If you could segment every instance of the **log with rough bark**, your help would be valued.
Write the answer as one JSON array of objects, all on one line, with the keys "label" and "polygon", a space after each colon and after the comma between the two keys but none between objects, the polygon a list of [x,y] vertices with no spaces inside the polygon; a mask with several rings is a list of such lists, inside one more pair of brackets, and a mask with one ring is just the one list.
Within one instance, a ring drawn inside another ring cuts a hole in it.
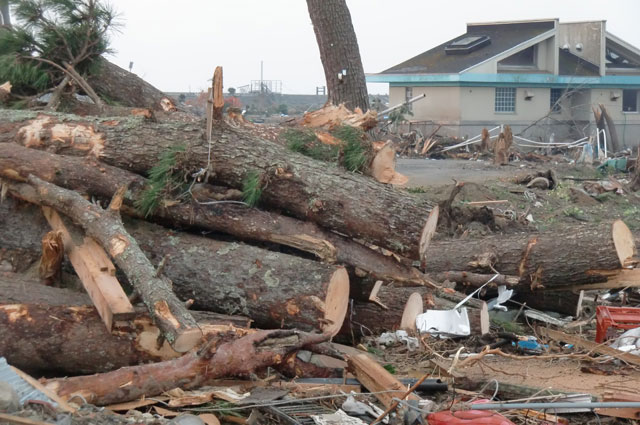
[{"label": "log with rough bark", "polygon": [[[313,254],[325,262],[349,265],[365,271],[377,279],[390,280],[418,285],[428,283],[417,269],[401,264],[392,257],[383,255],[347,238],[321,228],[315,224],[274,213],[234,204],[201,205],[193,201],[189,203],[179,203],[160,208],[155,212],[155,220],[175,226],[202,228],[226,233],[246,241],[270,242],[284,245]],[[31,174],[56,185],[80,192],[81,194],[101,198],[110,198],[123,183],[128,187],[124,200],[126,205],[133,206],[147,185],[146,179],[134,173],[115,167],[96,163],[81,157],[59,155],[15,145],[0,143],[0,176],[18,180],[25,179]],[[137,214],[132,209],[126,208],[122,212]],[[202,201],[211,200],[205,197],[197,200]]]},{"label": "log with rough bark", "polygon": [[99,71],[93,74],[87,81],[99,95],[111,101],[123,106],[149,108],[156,110],[167,111],[171,109],[175,109],[175,101],[162,92],[133,73],[129,72],[106,60],[101,59]]},{"label": "log with rough bark", "polygon": [[621,150],[618,136],[615,124],[604,105],[602,104],[598,104],[602,112],[602,116],[604,120],[609,131],[609,136],[610,150],[614,153],[618,152]]},{"label": "log with rough bark", "polygon": [[307,4],[317,41],[327,83],[328,93],[328,102],[337,105],[345,103],[348,108],[353,109],[357,107],[364,111],[369,110],[369,101],[366,82],[355,32],[347,5],[345,0],[307,0]]},{"label": "log with rough bark", "polygon": [[[159,330],[142,310],[126,320],[114,321],[111,333],[106,329],[95,308],[87,305],[73,306],[57,306],[45,304],[1,304],[0,311],[0,356],[4,356],[10,364],[30,373],[87,374],[105,372],[122,367],[173,359],[181,356],[165,341],[158,347]],[[248,330],[250,320],[237,317],[230,317],[213,313],[191,312],[197,319],[206,339],[210,339],[219,334],[234,334],[241,337],[252,331]],[[65,291],[55,288],[47,288],[52,302],[58,302],[58,295],[66,299]],[[31,291],[41,291],[42,287],[36,284],[31,286]],[[79,299],[84,294],[78,294]]]},{"label": "log with rough bark", "polygon": [[[233,315],[239,314],[251,317],[261,328],[295,327],[306,330],[319,329],[325,332],[334,333],[340,328],[347,308],[349,293],[349,279],[344,267],[323,264],[310,260],[242,244],[219,241],[209,238],[171,231],[161,226],[134,220],[125,220],[127,230],[155,266],[164,260],[163,273],[173,282],[173,291],[183,299],[194,299],[194,308]],[[16,248],[26,247],[33,249],[32,244],[17,232],[8,234],[8,239],[0,240],[0,248],[6,243]],[[12,222],[18,229],[29,226],[32,220],[38,222],[36,214],[26,207],[23,221],[19,220],[20,215],[14,217]],[[39,239],[41,232],[30,229],[31,237]],[[0,222],[11,210],[0,209]],[[0,232],[5,227],[0,223]]]},{"label": "log with rough bark", "polygon": [[127,222],[127,228],[154,262],[168,257],[163,272],[173,280],[175,292],[184,299],[193,298],[195,308],[230,314],[241,314],[252,318],[257,326],[263,328],[295,327],[304,330],[319,330],[334,336],[339,330],[346,314],[349,295],[349,275],[343,267],[322,264],[309,260],[233,242],[223,242],[182,233],[178,233],[141,221]]},{"label": "log with rough bark", "polygon": [[[211,167],[217,181],[232,187],[241,188],[247,175],[252,172],[260,174],[265,182],[260,202],[280,209],[297,218],[312,221],[324,227],[417,260],[419,240],[431,207],[427,200],[420,200],[412,195],[378,183],[369,178],[342,170],[292,152],[281,146],[267,141],[257,140],[241,128],[235,129],[221,124],[213,129],[211,152]],[[108,120],[87,118],[65,115],[36,115],[32,113],[0,110],[0,142],[15,142],[30,147],[77,155],[91,156],[118,167],[141,173],[148,171],[157,161],[158,157],[175,145],[186,145],[183,169],[196,170],[207,167],[208,148],[203,138],[203,129],[192,123],[150,123],[134,118]]]},{"label": "log with rough bark", "polygon": [[606,282],[608,272],[622,268],[613,240],[611,224],[596,226],[583,226],[561,232],[547,232],[536,234],[493,235],[477,239],[458,239],[433,241],[427,251],[426,271],[429,275],[451,271],[466,271],[488,275],[492,273],[491,266],[501,274],[519,277],[519,285],[526,285],[533,289],[547,286],[549,287],[574,283]]},{"label": "log with rough bark", "polygon": [[69,289],[52,287],[42,285],[39,279],[28,274],[8,272],[0,272],[0,299],[3,303],[12,304],[36,304],[59,305],[91,305],[91,300],[87,294]]},{"label": "log with rough bark", "polygon": [[[378,303],[368,301],[368,285],[364,284],[360,293],[353,291],[352,296],[354,300],[351,304],[340,335],[356,338],[363,336],[379,335],[383,332],[392,331],[402,328],[403,317],[407,308],[414,308],[406,303],[411,298],[420,297],[424,309],[431,309],[442,310],[451,309],[466,296],[457,292],[452,292],[424,287],[398,287],[391,285],[383,285],[377,292]],[[470,310],[470,316],[483,317],[482,328],[484,334],[488,329],[488,310],[485,302],[476,298],[472,298],[464,305]],[[476,331],[481,332],[479,324]]]},{"label": "log with rough bark", "polygon": [[78,395],[82,396],[87,402],[98,405],[106,405],[134,400],[143,396],[151,397],[174,388],[190,389],[199,388],[216,379],[224,377],[246,377],[266,367],[280,364],[288,353],[308,346],[326,341],[330,336],[322,334],[312,334],[291,330],[256,331],[239,339],[228,340],[222,335],[197,352],[193,352],[176,359],[152,364],[121,368],[112,372],[93,375],[59,379],[50,379],[45,382],[46,387],[67,400]]},{"label": "log with rough bark", "polygon": [[629,185],[631,191],[640,191],[640,147],[638,150],[637,157],[635,162],[634,169],[630,184]]},{"label": "log with rough bark", "polygon": [[104,210],[98,206],[83,199],[78,193],[64,189],[41,180],[31,175],[27,184],[10,185],[10,191],[16,196],[33,203],[51,207],[67,215],[84,228],[88,235],[101,244],[127,276],[136,291],[144,301],[154,322],[174,349],[180,352],[186,352],[195,346],[203,335],[201,331],[183,303],[178,300],[171,290],[171,283],[166,277],[158,276],[156,271],[140,249],[137,243],[125,230],[119,215],[123,192],[115,195],[108,209]]}]

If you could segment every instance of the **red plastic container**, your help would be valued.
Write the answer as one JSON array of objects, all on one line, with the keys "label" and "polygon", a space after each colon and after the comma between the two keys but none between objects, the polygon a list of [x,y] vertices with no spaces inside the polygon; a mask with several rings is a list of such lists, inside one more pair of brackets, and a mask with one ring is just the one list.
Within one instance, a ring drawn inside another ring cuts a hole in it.
[{"label": "red plastic container", "polygon": [[[516,425],[497,412],[488,410],[462,410],[460,411],[444,411],[428,414],[427,419],[429,425],[447,425],[451,424],[458,425]],[[484,403],[489,402],[486,400],[480,400],[475,403]]]},{"label": "red plastic container", "polygon": [[598,306],[596,310],[596,315],[597,325],[595,342],[601,343],[608,339],[616,338],[615,329],[619,329],[628,330],[640,327],[640,308],[624,307],[616,307]]}]

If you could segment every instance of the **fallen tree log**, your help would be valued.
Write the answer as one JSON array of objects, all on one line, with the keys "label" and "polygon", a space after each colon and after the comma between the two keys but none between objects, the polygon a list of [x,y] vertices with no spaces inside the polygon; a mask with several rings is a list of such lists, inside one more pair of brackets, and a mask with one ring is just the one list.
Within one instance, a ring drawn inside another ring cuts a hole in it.
[{"label": "fallen tree log", "polygon": [[267,367],[280,364],[288,353],[308,346],[326,341],[329,335],[304,333],[293,330],[271,330],[256,332],[228,342],[223,335],[218,336],[220,340],[211,343],[196,353],[192,352],[176,359],[152,364],[121,368],[112,372],[92,375],[58,379],[50,379],[45,382],[46,387],[67,400],[75,396],[82,396],[87,402],[97,405],[106,405],[134,400],[143,397],[151,397],[174,388],[190,389],[202,387],[209,382],[222,377],[245,377]]},{"label": "fallen tree log", "polygon": [[[347,238],[321,228],[315,224],[274,213],[235,204],[222,203],[213,205],[201,205],[193,201],[186,203],[179,203],[160,208],[155,213],[155,220],[174,226],[201,228],[226,233],[246,241],[270,242],[288,246],[311,253],[326,262],[335,262],[352,266],[371,274],[373,278],[398,281],[419,285],[428,283],[417,269],[402,264],[390,256],[383,255]],[[12,179],[25,179],[31,174],[56,185],[88,195],[103,198],[111,198],[122,184],[127,185],[128,189],[124,199],[126,205],[133,206],[141,196],[148,180],[138,175],[113,166],[101,165],[82,157],[64,156],[14,145],[0,143],[0,176]],[[123,212],[138,215],[134,210],[126,208]]]},{"label": "fallen tree log", "polygon": [[165,258],[164,273],[172,279],[175,293],[185,299],[194,299],[194,308],[212,310],[227,314],[241,314],[253,319],[257,327],[266,328],[293,327],[304,330],[320,329],[324,333],[335,335],[339,330],[346,314],[349,294],[349,275],[343,267],[322,264],[317,262],[285,254],[273,252],[239,243],[224,242],[172,231],[145,222],[132,220],[127,223],[127,228],[152,260],[158,262]]},{"label": "fallen tree log", "polygon": [[[274,143],[256,139],[241,128],[232,128],[220,123],[213,129],[210,171],[214,172],[216,181],[235,188],[242,188],[246,178],[255,173],[259,174],[260,180],[269,183],[262,186],[261,203],[279,208],[290,215],[315,222],[323,227],[418,260],[420,238],[431,207],[429,202],[378,183],[367,177],[347,172],[289,151]],[[185,157],[180,167],[191,172],[208,168],[208,147],[203,138],[203,129],[192,123],[161,123],[155,124],[132,118],[110,120],[66,115],[36,115],[30,112],[0,110],[0,142],[13,142],[33,148],[48,149],[75,155],[92,156],[112,165],[143,174],[156,164],[159,156],[177,145],[185,146]]]},{"label": "fallen tree log", "polygon": [[3,303],[10,304],[44,304],[56,306],[57,305],[91,305],[91,300],[87,294],[69,289],[65,288],[59,288],[42,285],[39,279],[34,276],[9,272],[0,272],[0,299]]},{"label": "fallen tree log", "polygon": [[[379,335],[383,332],[393,331],[401,328],[402,319],[409,299],[416,292],[422,299],[424,309],[445,310],[451,309],[466,296],[457,292],[447,292],[443,290],[436,290],[426,287],[399,287],[392,285],[382,285],[376,293],[377,302],[369,301],[369,294],[371,286],[364,284],[361,288],[361,292],[352,292],[353,301],[350,306],[340,335],[356,338],[363,336]],[[487,331],[488,313],[487,307],[485,302],[476,298],[471,298],[465,305],[471,312],[470,316],[479,317],[481,310],[483,318],[482,327],[483,332]],[[477,332],[480,328],[478,323]]]},{"label": "fallen tree log", "polygon": [[[87,305],[73,306],[38,304],[1,304],[0,309],[0,356],[4,356],[10,364],[32,374],[53,373],[64,375],[90,374],[110,371],[122,367],[173,359],[181,355],[165,342],[158,346],[159,331],[146,312],[141,310],[129,319],[115,321],[111,333],[106,329],[95,308]],[[197,319],[206,339],[211,339],[220,334],[235,334],[239,338],[251,332],[248,328],[250,321],[246,318],[218,315],[214,313],[193,311],[193,315]],[[59,302],[58,296],[66,298],[60,289],[48,287],[53,303]],[[31,285],[31,291],[42,291],[42,285]]]},{"label": "fallen tree log", "polygon": [[27,178],[28,184],[20,184],[10,185],[9,189],[13,195],[36,204],[51,207],[67,215],[84,228],[88,235],[101,244],[127,276],[130,282],[145,303],[155,324],[174,349],[180,352],[186,352],[195,346],[203,335],[201,331],[183,303],[178,300],[171,290],[171,282],[166,278],[158,275],[138,246],[136,242],[125,230],[119,215],[120,208],[124,191],[119,191],[114,197],[108,209],[104,210],[82,198],[78,193],[64,189],[41,180],[34,176]]},{"label": "fallen tree log", "polygon": [[[322,264],[314,261],[285,254],[273,252],[240,243],[231,243],[169,230],[160,226],[136,220],[125,220],[126,229],[155,266],[164,260],[163,273],[173,282],[173,291],[184,300],[194,299],[194,308],[227,314],[251,317],[260,328],[294,327],[307,330],[318,329],[333,334],[339,330],[346,313],[349,294],[349,279],[346,270],[340,266]],[[20,214],[14,216],[13,223],[18,229],[31,226],[32,211],[26,207],[23,221],[19,222]],[[12,240],[3,238],[0,242],[0,248],[6,243],[18,248],[20,244],[31,246],[29,242],[22,239]],[[38,240],[48,227],[41,222],[41,232],[30,229],[31,236]],[[0,208],[0,231],[4,229],[2,218],[12,210],[6,211]],[[19,237],[17,233],[10,233],[7,237]]]},{"label": "fallen tree log", "polygon": [[493,272],[492,267],[501,274],[519,277],[519,285],[528,285],[531,290],[547,286],[556,286],[573,283],[583,283],[602,282],[607,280],[607,271],[620,269],[621,265],[614,242],[611,224],[596,226],[584,226],[562,232],[549,232],[534,234],[491,235],[478,239],[459,239],[432,241],[426,252],[426,274],[436,274],[453,270],[489,274]]},{"label": "fallen tree log", "polygon": [[111,101],[123,106],[146,108],[150,108],[157,110],[168,111],[168,109],[175,109],[175,101],[164,93],[134,74],[121,68],[105,59],[101,59],[98,70],[87,81],[99,95]]}]

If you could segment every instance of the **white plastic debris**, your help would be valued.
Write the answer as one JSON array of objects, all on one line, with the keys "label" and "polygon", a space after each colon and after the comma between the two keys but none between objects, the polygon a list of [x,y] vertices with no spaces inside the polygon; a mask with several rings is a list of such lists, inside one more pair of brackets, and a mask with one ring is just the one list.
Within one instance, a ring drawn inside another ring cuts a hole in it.
[{"label": "white plastic debris", "polygon": [[365,422],[358,418],[355,418],[350,416],[340,409],[338,409],[335,413],[331,414],[317,415],[310,416],[317,425],[367,425]]},{"label": "white plastic debris", "polygon": [[491,300],[487,303],[488,309],[490,310],[494,309],[497,310],[508,311],[507,307],[502,305],[512,297],[513,293],[512,289],[507,290],[505,285],[498,286],[498,297]]},{"label": "white plastic debris", "polygon": [[384,332],[377,338],[376,342],[381,345],[389,345],[397,342],[401,342],[405,344],[410,351],[414,351],[419,347],[419,343],[418,339],[414,337],[410,337],[406,331],[402,330],[400,330],[393,332]]},{"label": "white plastic debris", "polygon": [[632,329],[625,332],[616,339],[610,346],[610,347],[626,352],[636,355],[640,355],[640,327]]},{"label": "white plastic debris", "polygon": [[449,336],[466,336],[470,335],[470,326],[467,309],[463,308],[456,310],[428,310],[424,313],[416,316],[416,328],[422,333],[427,333],[439,335],[444,337]]},{"label": "white plastic debris", "polygon": [[[350,394],[347,398],[341,407],[344,412],[350,415],[363,416],[368,415],[375,419],[376,418],[381,415],[384,411],[376,406],[370,403],[366,403],[355,400],[353,394]],[[382,423],[387,424],[389,420],[386,416],[382,421]]]}]

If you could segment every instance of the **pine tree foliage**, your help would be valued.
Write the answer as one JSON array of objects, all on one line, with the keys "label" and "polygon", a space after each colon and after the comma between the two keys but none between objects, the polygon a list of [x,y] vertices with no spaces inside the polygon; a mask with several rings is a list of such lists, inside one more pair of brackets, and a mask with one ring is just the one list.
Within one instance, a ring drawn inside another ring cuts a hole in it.
[{"label": "pine tree foliage", "polygon": [[14,92],[20,95],[31,95],[40,93],[59,84],[65,76],[63,69],[69,63],[80,75],[87,75],[95,71],[100,56],[110,52],[108,34],[118,26],[116,13],[110,6],[98,0],[21,0],[12,2],[13,26],[0,28],[0,81],[11,81]]}]

